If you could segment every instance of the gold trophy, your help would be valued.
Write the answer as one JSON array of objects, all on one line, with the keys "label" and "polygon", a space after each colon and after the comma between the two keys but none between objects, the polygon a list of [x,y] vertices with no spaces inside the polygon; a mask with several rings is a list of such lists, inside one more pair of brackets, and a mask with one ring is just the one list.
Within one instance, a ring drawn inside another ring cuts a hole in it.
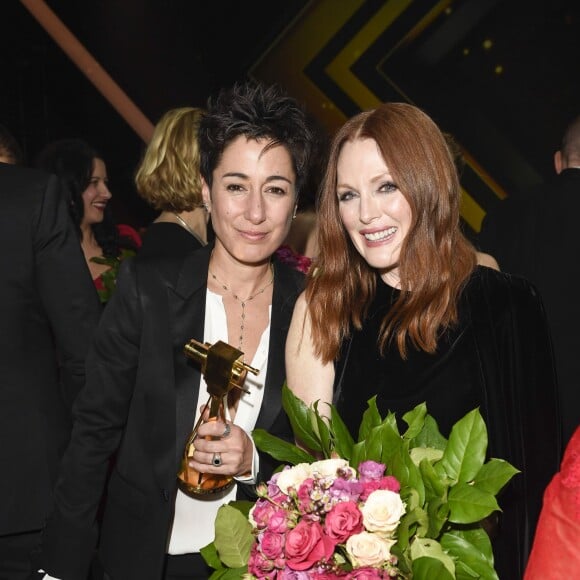
[{"label": "gold trophy", "polygon": [[[201,473],[189,467],[189,461],[195,450],[195,441],[199,427],[205,422],[220,420],[226,423],[225,409],[227,404],[227,397],[230,390],[237,388],[247,392],[243,385],[248,371],[257,376],[260,371],[242,362],[243,352],[226,343],[219,341],[212,345],[191,339],[184,347],[185,355],[200,363],[202,373],[205,379],[210,397],[201,415],[189,437],[186,444],[180,470],[178,474],[178,486],[185,493],[189,495],[205,495],[223,491],[231,487],[234,483],[233,476]],[[204,421],[204,414],[208,409],[208,418]],[[222,437],[212,437],[214,441]]]}]

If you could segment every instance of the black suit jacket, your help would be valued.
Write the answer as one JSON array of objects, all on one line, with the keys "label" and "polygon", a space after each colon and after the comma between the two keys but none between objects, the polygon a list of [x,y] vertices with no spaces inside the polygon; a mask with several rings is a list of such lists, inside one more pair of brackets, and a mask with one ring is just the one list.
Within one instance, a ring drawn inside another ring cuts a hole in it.
[{"label": "black suit jacket", "polygon": [[100,314],[98,299],[56,178],[38,171],[0,163],[0,319],[0,496],[0,535],[41,529],[52,502],[52,489],[56,480],[59,461],[70,435],[72,401],[84,383],[84,361],[91,335]]},{"label": "black suit jacket", "polygon": [[560,397],[564,442],[568,441],[575,429],[580,423],[580,336],[577,329],[580,325],[580,301],[578,295],[580,280],[580,238],[578,234],[578,217],[580,213],[580,168],[571,168],[563,171],[549,184],[525,197],[511,197],[499,204],[497,208],[486,216],[480,237],[482,249],[490,252],[497,258],[502,270],[524,276],[535,284],[539,291],[544,303],[553,341]]},{"label": "black suit jacket", "polygon": [[[177,472],[186,439],[192,427],[200,375],[198,368],[182,354],[184,345],[191,338],[203,340],[206,286],[211,246],[193,253],[184,260],[127,260],[122,266],[115,294],[104,313],[87,362],[87,385],[75,406],[75,427],[57,487],[55,511],[46,528],[40,565],[54,576],[66,580],[84,579],[96,537],[95,514],[106,474],[108,457],[119,447],[116,463],[110,480],[99,550],[105,568],[113,579],[160,580],[173,512]],[[276,262],[268,363],[264,399],[256,426],[281,435],[289,435],[289,426],[281,405],[281,388],[285,378],[284,357],[285,340],[295,301],[302,287],[303,275]]]}]

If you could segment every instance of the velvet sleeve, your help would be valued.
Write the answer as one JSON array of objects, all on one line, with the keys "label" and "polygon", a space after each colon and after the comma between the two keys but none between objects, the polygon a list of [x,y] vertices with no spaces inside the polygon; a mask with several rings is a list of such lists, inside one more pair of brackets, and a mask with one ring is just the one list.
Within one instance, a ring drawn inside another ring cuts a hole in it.
[{"label": "velvet sleeve", "polygon": [[499,521],[499,535],[496,542],[496,555],[497,569],[505,573],[499,577],[521,578],[528,556],[540,508],[543,491],[558,467],[561,453],[560,422],[554,361],[549,330],[541,299],[533,285],[521,278],[482,268],[470,298],[478,345],[481,370],[485,382],[488,413],[489,449],[492,456],[507,460],[521,471],[501,494],[499,499],[502,510]]}]

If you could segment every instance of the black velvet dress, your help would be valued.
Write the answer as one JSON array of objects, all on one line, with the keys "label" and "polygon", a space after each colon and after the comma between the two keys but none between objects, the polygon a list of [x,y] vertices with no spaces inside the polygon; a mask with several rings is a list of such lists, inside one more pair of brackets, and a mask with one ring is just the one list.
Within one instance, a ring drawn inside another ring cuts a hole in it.
[{"label": "black velvet dress", "polygon": [[423,401],[427,403],[428,412],[435,418],[443,435],[448,437],[452,425],[473,408],[479,407],[488,428],[489,441],[488,455],[508,460],[523,472],[515,477],[499,499],[503,511],[494,544],[497,571],[501,579],[512,580],[522,578],[542,499],[543,490],[558,467],[560,455],[559,416],[551,344],[541,300],[533,287],[527,281],[479,266],[468,282],[460,298],[458,324],[440,337],[436,354],[429,354],[409,348],[407,361],[401,358],[395,344],[389,345],[383,357],[378,352],[377,339],[383,318],[396,299],[398,292],[377,279],[377,292],[361,331],[352,330],[351,338],[344,343],[336,365],[335,404],[354,437],[358,437],[358,427],[369,398],[377,394],[377,407],[384,417],[388,410],[395,412],[399,421],[404,413]]}]

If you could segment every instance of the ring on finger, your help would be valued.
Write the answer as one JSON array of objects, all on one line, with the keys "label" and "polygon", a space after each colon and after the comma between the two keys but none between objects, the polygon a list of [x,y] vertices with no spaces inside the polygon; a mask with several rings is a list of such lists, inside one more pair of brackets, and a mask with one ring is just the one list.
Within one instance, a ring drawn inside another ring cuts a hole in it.
[{"label": "ring on finger", "polygon": [[222,464],[221,454],[218,452],[217,452],[213,454],[212,460],[212,464],[217,467],[221,466]]},{"label": "ring on finger", "polygon": [[222,436],[222,438],[224,438],[228,437],[231,433],[231,425],[230,423],[226,423],[224,432]]}]

